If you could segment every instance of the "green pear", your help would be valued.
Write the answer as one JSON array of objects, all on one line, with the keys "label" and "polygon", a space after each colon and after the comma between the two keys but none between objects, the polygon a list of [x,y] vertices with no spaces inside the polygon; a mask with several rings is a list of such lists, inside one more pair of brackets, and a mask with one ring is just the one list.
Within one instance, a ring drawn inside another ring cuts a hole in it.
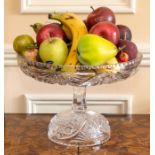
[{"label": "green pear", "polygon": [[87,34],[83,36],[82,36],[79,41],[78,43],[77,50],[77,56],[80,63],[84,65],[91,65],[93,66],[105,64],[106,62],[116,56],[118,52],[116,45],[109,41],[97,35],[93,34]]},{"label": "green pear", "polygon": [[118,62],[117,58],[115,57],[113,57],[113,58],[107,61],[106,64],[109,65],[117,64]]}]

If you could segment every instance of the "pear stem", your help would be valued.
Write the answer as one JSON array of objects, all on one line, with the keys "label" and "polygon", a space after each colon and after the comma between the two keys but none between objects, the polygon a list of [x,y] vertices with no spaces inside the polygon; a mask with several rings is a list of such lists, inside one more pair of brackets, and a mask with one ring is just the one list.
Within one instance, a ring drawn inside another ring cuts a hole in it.
[{"label": "pear stem", "polygon": [[122,50],[126,47],[126,45],[122,45],[124,46],[118,48],[118,52]]},{"label": "pear stem", "polygon": [[32,44],[26,47],[28,49],[34,49],[32,48],[38,49],[37,43],[33,43],[35,44]]},{"label": "pear stem", "polygon": [[30,25],[30,27],[34,28],[34,25]]}]

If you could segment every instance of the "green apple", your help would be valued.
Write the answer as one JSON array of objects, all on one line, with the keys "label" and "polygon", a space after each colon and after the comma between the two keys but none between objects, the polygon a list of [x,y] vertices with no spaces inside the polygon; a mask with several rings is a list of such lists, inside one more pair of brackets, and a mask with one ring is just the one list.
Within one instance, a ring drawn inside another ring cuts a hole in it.
[{"label": "green apple", "polygon": [[16,52],[21,54],[22,52],[26,50],[30,47],[34,46],[34,42],[33,38],[29,35],[24,34],[24,35],[17,36],[14,40],[13,45],[13,47]]},{"label": "green apple", "polygon": [[117,47],[111,42],[97,35],[93,34],[87,34],[83,36],[82,36],[79,41],[78,43],[77,50],[77,56],[80,63],[84,65],[95,65],[93,66],[104,64],[109,60],[116,56],[116,55],[118,51]]},{"label": "green apple", "polygon": [[52,38],[47,39],[40,44],[39,51],[39,55],[42,61],[46,63],[47,62],[52,62],[54,64],[58,65],[62,65],[64,64],[66,59],[68,55],[68,51],[67,44],[60,38],[56,37],[52,37]]}]

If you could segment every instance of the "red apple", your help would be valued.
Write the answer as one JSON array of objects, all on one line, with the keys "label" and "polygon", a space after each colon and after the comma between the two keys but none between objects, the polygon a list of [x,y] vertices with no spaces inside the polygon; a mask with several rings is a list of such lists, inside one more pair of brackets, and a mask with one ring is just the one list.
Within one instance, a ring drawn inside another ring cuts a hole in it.
[{"label": "red apple", "polygon": [[115,24],[115,16],[112,10],[106,7],[100,7],[94,10],[93,8],[93,11],[88,15],[87,20],[87,24],[90,29],[93,25],[94,25],[99,22],[106,21],[107,21],[111,22]]},{"label": "red apple", "polygon": [[115,44],[117,44],[120,39],[120,34],[118,29],[116,25],[110,22],[106,21],[102,22],[100,22],[96,24],[90,29],[89,33],[95,34],[100,36],[114,43]]},{"label": "red apple", "polygon": [[130,42],[132,38],[132,34],[130,28],[124,25],[117,25],[118,28],[120,33],[120,39],[125,40],[129,40]]},{"label": "red apple", "polygon": [[85,18],[83,21],[87,28],[88,30],[89,28],[88,27],[87,20]]},{"label": "red apple", "polygon": [[37,44],[39,45],[45,40],[52,37],[58,37],[64,40],[66,39],[66,37],[65,33],[61,27],[60,24],[56,23],[50,23],[52,24],[44,25],[38,32],[36,38]]}]

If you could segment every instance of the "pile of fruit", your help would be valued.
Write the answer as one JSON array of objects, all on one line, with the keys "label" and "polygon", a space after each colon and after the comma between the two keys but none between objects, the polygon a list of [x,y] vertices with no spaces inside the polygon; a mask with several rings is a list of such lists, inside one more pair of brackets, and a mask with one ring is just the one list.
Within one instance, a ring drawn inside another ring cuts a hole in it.
[{"label": "pile of fruit", "polygon": [[80,17],[73,13],[68,12],[62,13],[53,13],[48,15],[49,19],[55,20],[56,21],[45,25],[40,23],[36,23],[33,25],[31,25],[36,34],[35,40],[29,35],[21,35],[16,37],[13,44],[14,50],[19,54],[31,61],[36,61],[58,65],[89,65],[93,66],[105,64],[112,64],[124,62],[131,60],[136,58],[138,51],[135,43],[131,42],[132,36],[131,30],[127,26],[123,25],[116,25],[116,20],[113,11],[106,7],[101,7],[94,9],[91,7],[93,10],[88,15],[86,20],[82,20]]}]

